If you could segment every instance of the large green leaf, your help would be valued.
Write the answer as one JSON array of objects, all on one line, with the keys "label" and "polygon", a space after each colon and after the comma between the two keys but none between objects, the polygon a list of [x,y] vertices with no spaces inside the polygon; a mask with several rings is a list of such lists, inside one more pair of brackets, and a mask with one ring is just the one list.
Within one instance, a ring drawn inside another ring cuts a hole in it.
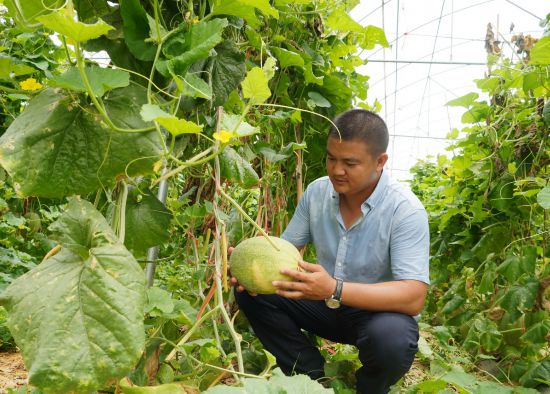
[{"label": "large green leaf", "polygon": [[303,69],[305,63],[303,58],[299,54],[289,50],[282,48],[275,47],[271,47],[271,50],[276,57],[279,61],[281,68],[284,68],[292,66],[302,67]]},{"label": "large green leaf", "polygon": [[523,375],[520,379],[520,384],[526,387],[535,387],[539,385],[541,380],[548,382],[550,382],[550,359],[547,359],[541,363],[538,363],[532,368]]},{"label": "large green leaf", "polygon": [[33,67],[28,66],[19,60],[10,56],[0,53],[0,79],[7,79],[13,76],[18,76],[31,74],[36,71]]},{"label": "large green leaf", "polygon": [[[102,97],[106,93],[104,92],[117,88],[129,86],[130,77],[128,72],[119,69],[103,68],[96,66],[90,66],[85,69],[86,75],[93,91],[94,95]],[[60,75],[54,77],[50,79],[50,86],[57,86],[84,93],[87,89],[82,79],[77,67],[70,67],[67,71]]]},{"label": "large green leaf", "polygon": [[168,68],[176,75],[184,76],[192,64],[197,61],[208,57],[212,49],[223,40],[222,33],[224,29],[228,24],[227,19],[215,19],[210,21],[200,22],[192,26],[190,31],[182,32],[167,42],[167,49],[165,53],[169,56],[174,56],[168,63]]},{"label": "large green leaf", "polygon": [[550,37],[543,37],[534,45],[530,52],[530,63],[533,64],[547,65],[550,64]]},{"label": "large green leaf", "polygon": [[98,19],[94,24],[87,24],[76,21],[63,11],[58,11],[37,18],[44,26],[77,42],[84,42],[101,36],[114,28],[103,21],[104,20]]},{"label": "large green leaf", "polygon": [[375,26],[370,25],[365,27],[363,33],[363,39],[361,45],[362,48],[367,49],[373,49],[377,43],[378,44],[384,47],[388,47],[389,45],[385,33],[383,29]]},{"label": "large green leaf", "polygon": [[222,177],[240,185],[246,188],[250,188],[256,186],[259,182],[259,177],[252,167],[250,163],[243,158],[231,147],[226,147],[220,155],[220,169]]},{"label": "large green leaf", "polygon": [[362,26],[351,17],[347,13],[343,7],[336,10],[329,15],[326,21],[327,27],[333,30],[344,32],[355,32],[359,33],[363,32],[364,27]]},{"label": "large green leaf", "polygon": [[124,242],[127,248],[136,254],[141,255],[150,247],[158,245],[166,241],[169,237],[170,223],[172,216],[170,212],[150,191],[135,188],[130,191],[126,206],[126,217],[125,238]]},{"label": "large green leaf", "polygon": [[96,18],[101,17],[111,12],[110,6],[106,1],[102,0],[73,0],[74,4],[79,20],[83,22],[87,22],[91,21]]},{"label": "large green leaf", "polygon": [[280,369],[275,369],[270,380],[248,378],[244,379],[243,387],[230,387],[223,385],[213,387],[205,391],[204,394],[267,394],[271,393],[284,394],[315,394],[334,393],[333,389],[324,388],[321,384],[311,379],[306,375],[284,376]]},{"label": "large green leaf", "polygon": [[[26,109],[10,126],[0,138],[0,163],[13,177],[19,195],[30,196],[59,197],[76,194],[85,194],[96,190],[103,185],[113,183],[118,176],[127,174],[131,176],[150,173],[161,152],[161,144],[156,133],[118,133],[104,125],[100,116],[92,106],[76,96],[58,90],[48,89],[34,98]],[[134,86],[109,92],[104,101],[107,112],[118,126],[136,128],[146,126],[139,114],[140,107],[146,102],[145,90]]]},{"label": "large green leaf", "polygon": [[545,209],[548,210],[550,209],[550,186],[545,186],[537,195],[537,201],[540,206]]},{"label": "large green leaf", "polygon": [[211,57],[208,62],[207,67],[209,71],[210,81],[213,95],[212,106],[216,107],[225,103],[230,93],[237,88],[246,75],[245,56],[243,51],[239,50],[233,42],[229,41],[225,41],[215,47],[216,55]]},{"label": "large green leaf", "polygon": [[246,76],[242,83],[242,90],[244,98],[248,98],[250,103],[254,105],[263,103],[271,96],[271,92],[268,86],[268,79],[265,74],[264,70],[258,67],[251,68],[251,70],[247,72]]},{"label": "large green leaf", "polygon": [[532,325],[522,336],[521,339],[527,343],[545,343],[548,339],[548,335],[550,335],[550,319],[546,319]]},{"label": "large green leaf", "polygon": [[278,18],[278,11],[269,4],[269,0],[214,0],[211,11],[213,15],[230,15],[237,16],[244,19],[253,27],[259,27],[260,22],[256,14],[256,8],[266,15]]},{"label": "large green leaf", "polygon": [[8,10],[8,15],[12,17],[23,26],[36,22],[35,20],[38,16],[47,14],[56,8],[61,7],[65,4],[65,0],[4,0],[4,4]]},{"label": "large green leaf", "polygon": [[54,238],[61,243],[61,251],[13,282],[1,296],[0,302],[8,311],[8,325],[23,355],[31,384],[49,392],[57,393],[76,392],[81,393],[95,390],[123,376],[130,371],[138,360],[145,344],[143,318],[145,295],[145,282],[143,272],[138,263],[119,240],[103,217],[89,202],[74,198],[69,202],[66,212],[50,227]]},{"label": "large green leaf", "polygon": [[499,303],[513,318],[520,317],[521,313],[532,308],[535,304],[539,287],[539,283],[535,278],[527,279],[524,284],[517,284],[512,286],[506,290]]},{"label": "large green leaf", "polygon": [[148,26],[148,20],[146,12],[138,0],[124,0],[120,2],[120,11],[123,21],[123,26],[124,38],[129,49],[136,58],[146,61],[153,61],[158,46],[153,43],[144,41],[150,38]]},{"label": "large green leaf", "polygon": [[445,104],[448,106],[459,106],[463,107],[468,108],[472,105],[479,96],[479,94],[472,92],[452,100],[451,100]]}]

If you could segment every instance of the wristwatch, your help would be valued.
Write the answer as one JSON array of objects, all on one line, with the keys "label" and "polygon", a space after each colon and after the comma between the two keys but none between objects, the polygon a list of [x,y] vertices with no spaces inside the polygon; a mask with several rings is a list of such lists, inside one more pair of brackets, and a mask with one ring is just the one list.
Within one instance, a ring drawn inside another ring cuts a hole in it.
[{"label": "wristwatch", "polygon": [[326,299],[325,302],[328,308],[335,309],[339,308],[341,305],[341,297],[343,285],[343,280],[341,279],[335,278],[336,280],[336,287],[334,292],[331,297],[331,298]]}]

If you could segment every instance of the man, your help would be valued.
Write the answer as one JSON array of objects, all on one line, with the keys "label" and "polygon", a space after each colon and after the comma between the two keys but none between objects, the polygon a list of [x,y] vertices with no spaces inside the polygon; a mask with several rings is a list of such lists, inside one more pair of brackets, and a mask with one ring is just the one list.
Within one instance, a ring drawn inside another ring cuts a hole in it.
[{"label": "man", "polygon": [[285,373],[305,373],[315,380],[323,376],[324,359],[302,330],[336,342],[352,344],[358,348],[362,367],[356,372],[358,393],[383,394],[408,371],[417,351],[418,327],[414,317],[422,310],[428,287],[429,232],[427,215],[421,203],[408,188],[391,180],[383,169],[387,159],[388,131],[384,122],[376,113],[354,108],[338,117],[329,132],[326,163],[328,175],[311,183],[305,191],[291,220],[282,237],[301,249],[308,243],[314,244],[319,264],[299,263],[304,272],[283,270],[293,280],[273,282],[279,290],[275,295],[252,295],[237,286],[236,299],[265,348],[276,357],[278,364]]}]

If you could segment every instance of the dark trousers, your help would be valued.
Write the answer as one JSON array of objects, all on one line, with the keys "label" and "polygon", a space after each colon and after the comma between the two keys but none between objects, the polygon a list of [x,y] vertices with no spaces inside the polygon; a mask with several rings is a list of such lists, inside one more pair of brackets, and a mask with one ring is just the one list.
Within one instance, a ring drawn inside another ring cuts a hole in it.
[{"label": "dark trousers", "polygon": [[254,297],[245,292],[235,292],[237,303],[248,319],[254,331],[266,349],[274,355],[279,366],[285,374],[298,373],[309,375],[313,379],[318,379],[324,376],[324,360],[318,348],[312,344],[302,329],[321,337],[336,342],[355,345],[359,351],[359,356],[362,366],[356,373],[358,393],[365,394],[387,393],[391,385],[395,383],[409,370],[417,351],[418,325],[412,317],[400,313],[378,312],[371,312],[344,306],[338,309],[329,309],[323,301],[293,300],[275,295],[259,295]]}]

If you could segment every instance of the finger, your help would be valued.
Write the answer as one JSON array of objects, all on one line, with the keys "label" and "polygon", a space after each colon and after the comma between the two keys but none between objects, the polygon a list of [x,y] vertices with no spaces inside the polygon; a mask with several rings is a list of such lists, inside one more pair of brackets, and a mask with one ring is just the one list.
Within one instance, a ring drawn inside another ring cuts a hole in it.
[{"label": "finger", "polygon": [[299,266],[304,269],[310,272],[319,272],[324,270],[324,268],[319,264],[312,264],[305,261],[299,261]]},{"label": "finger", "polygon": [[228,247],[227,252],[228,257],[231,255],[234,249],[234,247]]},{"label": "finger", "polygon": [[280,272],[285,275],[290,277],[296,280],[305,280],[307,277],[308,273],[303,273],[305,272],[290,269],[286,268],[285,268],[280,271]]},{"label": "finger", "polygon": [[284,290],[299,291],[303,291],[304,289],[304,284],[300,282],[288,281],[273,281],[272,284],[279,289]]},{"label": "finger", "polygon": [[276,294],[282,296],[286,298],[293,299],[299,299],[304,298],[304,294],[302,292],[298,291],[293,291],[277,290]]},{"label": "finger", "polygon": [[305,282],[309,280],[309,277],[310,273],[308,272],[297,271],[295,270],[284,269],[280,271],[282,272],[281,273],[292,278],[296,281],[300,281]]}]

